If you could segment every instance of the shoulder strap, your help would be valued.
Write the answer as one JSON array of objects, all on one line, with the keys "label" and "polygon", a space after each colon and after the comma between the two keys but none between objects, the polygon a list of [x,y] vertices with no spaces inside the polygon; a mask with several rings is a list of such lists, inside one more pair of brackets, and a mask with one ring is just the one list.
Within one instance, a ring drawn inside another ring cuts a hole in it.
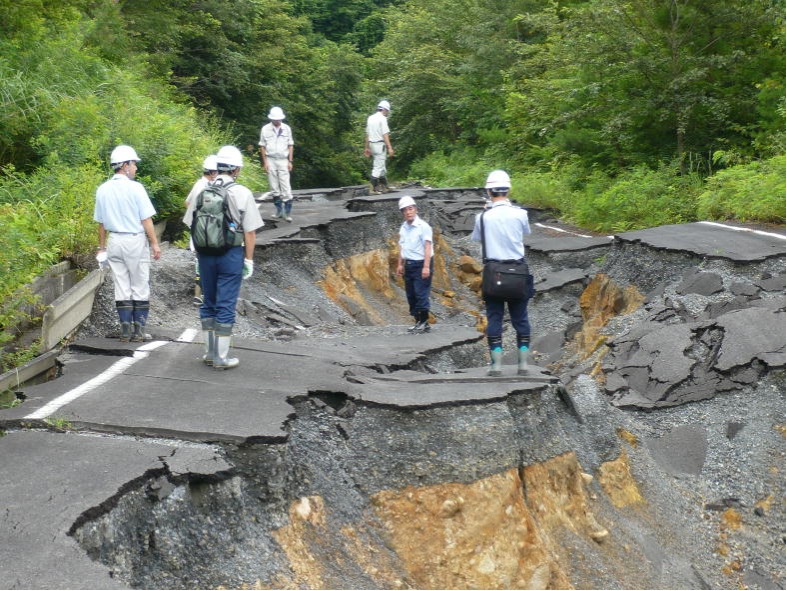
[{"label": "shoulder strap", "polygon": [[225,184],[223,179],[215,179],[217,180],[210,181],[207,186],[212,186],[228,188],[235,184],[237,184],[236,181],[232,180],[229,183]]},{"label": "shoulder strap", "polygon": [[487,259],[486,258],[485,235],[484,226],[484,218],[485,213],[489,210],[484,210],[480,215],[480,227],[481,239],[482,259],[482,263],[485,263]]}]

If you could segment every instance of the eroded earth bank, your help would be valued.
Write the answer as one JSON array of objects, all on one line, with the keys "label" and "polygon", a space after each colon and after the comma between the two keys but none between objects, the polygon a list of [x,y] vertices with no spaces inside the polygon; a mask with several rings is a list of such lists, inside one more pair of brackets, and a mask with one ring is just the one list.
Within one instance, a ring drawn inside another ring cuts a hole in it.
[{"label": "eroded earth bank", "polygon": [[[432,332],[409,336],[402,283],[394,276],[399,192],[371,198],[352,188],[299,193],[292,224],[276,225],[267,202],[260,204],[268,224],[259,236],[254,277],[243,288],[235,345],[242,366],[228,373],[201,367],[196,308],[191,304],[193,256],[170,245],[154,269],[150,332],[161,345],[87,396],[58,410],[67,432],[41,431],[46,424],[27,418],[53,396],[52,383],[67,391],[82,368],[135,353],[111,338],[115,329],[111,278],[103,286],[94,312],[63,356],[62,378],[26,389],[24,404],[0,415],[8,431],[0,448],[48,436],[59,450],[101,445],[89,469],[78,462],[49,482],[77,489],[92,477],[103,483],[88,494],[52,495],[68,505],[53,522],[50,542],[73,563],[60,578],[61,587],[204,588],[682,588],[785,588],[785,239],[701,224],[666,227],[608,237],[583,235],[536,210],[529,210],[534,232],[526,244],[538,291],[529,308],[534,335],[531,376],[517,379],[514,364],[499,378],[486,378],[487,358],[479,296],[479,249],[467,236],[482,202],[479,191],[410,188],[422,214],[438,231]],[[5,568],[12,586],[47,587],[58,579],[19,562]],[[101,460],[113,465],[112,477],[97,475]],[[507,362],[513,364],[513,335],[506,332]],[[24,522],[11,506],[5,524]]]}]

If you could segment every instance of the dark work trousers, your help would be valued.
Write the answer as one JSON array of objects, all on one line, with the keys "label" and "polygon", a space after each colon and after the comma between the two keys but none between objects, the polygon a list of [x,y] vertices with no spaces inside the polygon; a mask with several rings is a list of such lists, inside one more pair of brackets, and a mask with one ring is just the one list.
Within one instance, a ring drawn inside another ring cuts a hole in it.
[{"label": "dark work trousers", "polygon": [[487,337],[502,337],[505,306],[507,302],[512,325],[518,335],[529,339],[531,330],[528,318],[527,307],[528,299],[519,299],[507,300],[487,297],[485,298],[487,322]]},{"label": "dark work trousers", "polygon": [[242,277],[244,254],[244,247],[236,246],[229,249],[224,255],[218,256],[198,254],[201,281],[203,293],[203,302],[200,308],[200,319],[215,318],[217,323],[228,325],[234,324],[237,300],[240,292]]},{"label": "dark work trousers", "polygon": [[409,306],[409,312],[416,320],[420,320],[417,312],[423,311],[428,312],[430,309],[430,295],[434,263],[430,260],[430,275],[427,279],[422,278],[423,260],[404,260],[404,280],[406,293]]}]

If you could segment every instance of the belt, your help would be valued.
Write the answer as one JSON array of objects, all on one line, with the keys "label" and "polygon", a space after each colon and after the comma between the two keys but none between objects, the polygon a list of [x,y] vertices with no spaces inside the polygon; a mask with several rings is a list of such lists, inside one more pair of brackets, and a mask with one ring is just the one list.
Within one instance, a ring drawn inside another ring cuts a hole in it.
[{"label": "belt", "polygon": [[370,143],[384,143],[384,140],[372,141],[370,139]]},{"label": "belt", "polygon": [[424,263],[424,259],[419,259],[421,260],[415,259],[405,259],[405,263],[407,264]]},{"label": "belt", "polygon": [[505,264],[522,264],[526,263],[524,258],[520,259],[510,259],[506,260],[490,259],[486,258],[488,259],[484,259],[483,263],[490,262],[495,262]]},{"label": "belt", "polygon": [[145,233],[143,232],[119,232],[111,231],[112,230],[108,231],[113,234],[122,235],[137,235]]}]

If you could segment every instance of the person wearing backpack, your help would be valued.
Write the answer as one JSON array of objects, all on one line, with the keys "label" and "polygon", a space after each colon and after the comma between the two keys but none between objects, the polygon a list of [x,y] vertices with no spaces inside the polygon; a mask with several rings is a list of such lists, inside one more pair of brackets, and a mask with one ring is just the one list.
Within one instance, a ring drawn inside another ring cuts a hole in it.
[{"label": "person wearing backpack", "polygon": [[120,340],[138,342],[147,339],[144,330],[149,312],[150,286],[149,278],[150,258],[158,260],[162,254],[151,218],[157,213],[143,185],[135,180],[139,158],[134,149],[127,145],[119,145],[111,152],[110,163],[114,173],[112,177],[97,188],[93,219],[98,223],[98,259],[101,264],[108,263],[113,275],[116,307],[120,322]]},{"label": "person wearing backpack", "polygon": [[274,204],[276,208],[276,217],[292,222],[291,213],[293,197],[290,180],[290,174],[293,164],[294,142],[291,127],[284,123],[285,115],[281,107],[275,106],[270,109],[268,117],[270,121],[261,128],[259,144],[261,161],[263,167],[268,176],[269,183]]},{"label": "person wearing backpack", "polygon": [[[195,182],[183,205],[187,208],[190,202],[197,197],[208,183],[214,181],[218,174],[216,156],[211,154],[204,159],[203,164],[203,173]],[[195,277],[194,296],[193,301],[195,305],[201,305],[203,301],[199,270],[199,265],[198,260],[195,256]],[[190,242],[190,251],[196,253],[192,239]]]},{"label": "person wearing backpack", "polygon": [[200,308],[200,316],[205,344],[204,363],[218,369],[228,369],[239,365],[239,359],[229,357],[231,334],[235,322],[236,306],[242,280],[252,277],[254,264],[253,259],[257,229],[264,225],[251,190],[236,181],[243,165],[242,153],[234,146],[223,146],[216,154],[218,177],[211,182],[190,202],[182,221],[191,228],[193,242],[197,253],[204,300]]}]

